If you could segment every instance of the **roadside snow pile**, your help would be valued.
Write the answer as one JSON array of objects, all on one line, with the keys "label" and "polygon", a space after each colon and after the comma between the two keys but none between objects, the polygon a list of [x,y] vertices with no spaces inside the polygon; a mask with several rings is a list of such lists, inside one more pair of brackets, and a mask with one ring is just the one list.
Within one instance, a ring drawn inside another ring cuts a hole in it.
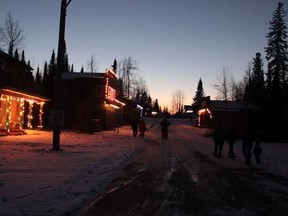
[{"label": "roadside snow pile", "polygon": [[63,131],[61,135],[61,151],[52,151],[52,132],[42,131],[29,131],[29,135],[17,136],[0,137],[0,216],[17,215],[63,215],[78,208],[103,190],[131,157],[141,146],[142,140],[133,138],[130,127],[121,127],[119,133],[108,131],[92,134],[87,134]]}]

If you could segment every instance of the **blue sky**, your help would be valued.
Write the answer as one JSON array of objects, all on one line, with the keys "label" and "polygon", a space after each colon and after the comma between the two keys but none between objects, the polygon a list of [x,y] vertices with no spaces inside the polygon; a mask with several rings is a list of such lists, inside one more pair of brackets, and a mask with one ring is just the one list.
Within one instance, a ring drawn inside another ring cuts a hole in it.
[{"label": "blue sky", "polygon": [[[66,32],[65,36],[69,58],[69,63],[74,65],[74,71],[80,71],[82,64],[85,68],[88,60],[93,54],[97,62],[97,71],[102,72],[113,63],[114,57],[119,61],[125,57],[132,56],[137,62],[140,76],[145,79],[152,99],[158,98],[160,105],[169,107],[172,94],[179,89],[185,93],[185,104],[191,104],[200,78],[202,79],[205,93],[215,99],[217,92],[210,85],[216,81],[216,77],[224,68],[234,75],[235,80],[242,79],[248,63],[252,60],[256,52],[260,52],[265,59],[264,47],[268,44],[265,35],[269,30],[268,21],[272,19],[272,14],[277,6],[278,0],[139,0],[72,0],[67,9],[66,24]],[[1,0],[0,13],[0,24],[3,24],[7,13],[10,10],[14,18],[19,21],[25,32],[25,51],[26,59],[30,59],[31,65],[36,70],[38,64],[42,69],[45,61],[49,61],[53,48],[57,54],[60,10],[61,0]]]}]

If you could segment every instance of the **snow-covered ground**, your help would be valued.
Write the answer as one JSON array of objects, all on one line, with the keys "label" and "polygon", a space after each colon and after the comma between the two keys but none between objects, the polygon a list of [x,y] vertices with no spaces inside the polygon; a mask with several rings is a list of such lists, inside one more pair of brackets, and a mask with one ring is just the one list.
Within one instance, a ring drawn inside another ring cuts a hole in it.
[{"label": "snow-covered ground", "polygon": [[[143,145],[145,141],[156,138],[151,134],[159,130],[158,122],[155,127],[150,127],[156,119],[147,119],[149,129],[147,136],[144,140],[132,137],[132,132],[129,126],[121,127],[119,134],[112,131],[105,131],[93,134],[87,134],[70,131],[64,131],[61,135],[61,151],[52,151],[52,132],[42,131],[28,131],[28,135],[16,136],[0,137],[0,216],[33,215],[64,215],[73,211],[86,204],[102,191],[130,160],[133,156]],[[241,151],[241,142],[239,139],[235,145],[235,152],[238,156],[235,160],[228,159],[226,155],[228,151],[228,146],[226,143],[223,150],[223,158],[219,159],[212,156],[213,144],[213,140],[208,137],[199,138],[199,134],[207,133],[206,129],[200,129],[189,126],[189,120],[180,120],[177,123],[175,119],[171,120],[172,126],[177,124],[177,138],[185,140],[191,144],[191,138],[197,135],[198,143],[192,147],[205,154],[217,163],[219,163],[228,168],[242,167],[246,167]],[[263,153],[262,160],[264,164],[256,165],[253,157],[252,166],[256,166],[278,175],[288,178],[288,143],[262,143]],[[149,139],[149,132],[151,135]]]},{"label": "snow-covered ground", "polygon": [[108,131],[92,134],[88,134],[64,131],[61,135],[61,151],[52,151],[52,133],[45,131],[28,131],[29,135],[0,137],[0,216],[21,215],[63,215],[78,208],[99,193],[110,181],[113,177],[140,147],[143,140],[132,137],[132,133],[129,127],[122,127],[119,134],[112,131]]}]

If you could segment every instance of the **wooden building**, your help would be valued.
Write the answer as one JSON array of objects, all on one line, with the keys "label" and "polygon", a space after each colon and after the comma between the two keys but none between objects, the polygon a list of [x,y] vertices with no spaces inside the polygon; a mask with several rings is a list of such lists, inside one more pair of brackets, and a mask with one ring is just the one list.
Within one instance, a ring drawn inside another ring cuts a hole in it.
[{"label": "wooden building", "polygon": [[245,102],[241,101],[230,101],[210,100],[210,96],[204,98],[201,102],[201,106],[198,112],[198,121],[197,123],[198,127],[213,127],[213,125],[219,123],[219,122],[223,123],[228,126],[233,126],[232,125],[236,127],[240,130],[245,127],[248,123],[253,124],[256,128],[256,126],[261,124],[262,120],[262,109],[259,107],[250,103]]},{"label": "wooden building", "polygon": [[68,72],[62,74],[63,106],[65,113],[65,119],[64,128],[70,128],[96,131],[103,130],[112,130],[116,121],[118,125],[122,123],[122,115],[125,104],[117,99],[117,74],[111,69],[106,69],[105,73],[88,73]]},{"label": "wooden building", "polygon": [[0,128],[1,134],[10,134],[15,133],[20,134],[24,132],[23,129],[42,128],[43,105],[50,99],[48,99],[40,95],[42,91],[41,87],[35,85],[32,72],[33,70],[31,67],[0,50]]}]

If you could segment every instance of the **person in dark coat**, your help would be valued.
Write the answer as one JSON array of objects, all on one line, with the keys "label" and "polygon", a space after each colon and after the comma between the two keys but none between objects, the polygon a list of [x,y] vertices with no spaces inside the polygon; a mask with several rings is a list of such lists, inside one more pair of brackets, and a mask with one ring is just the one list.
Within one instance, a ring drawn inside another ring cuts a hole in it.
[{"label": "person in dark coat", "polygon": [[248,125],[244,131],[242,135],[242,152],[245,158],[245,163],[248,165],[252,164],[251,163],[251,151],[253,146],[254,136],[254,132],[251,125]]},{"label": "person in dark coat", "polygon": [[133,137],[137,137],[138,131],[138,121],[136,120],[134,120],[131,125],[131,126],[133,133]]},{"label": "person in dark coat", "polygon": [[144,137],[144,134],[147,130],[148,132],[148,130],[145,123],[143,119],[140,119],[139,124],[138,122],[139,133],[139,137],[142,138]]},{"label": "person in dark coat", "polygon": [[117,119],[115,119],[114,126],[114,132],[119,132],[119,123]]},{"label": "person in dark coat", "polygon": [[213,155],[216,157],[222,158],[221,157],[221,155],[225,139],[224,136],[224,129],[222,124],[220,123],[217,125],[216,126],[214,130],[213,136],[214,142],[214,151]]},{"label": "person in dark coat", "polygon": [[226,141],[228,142],[229,146],[228,158],[231,158],[232,159],[236,157],[236,155],[234,153],[234,144],[236,140],[237,136],[235,129],[231,127],[227,132],[226,137]]},{"label": "person in dark coat", "polygon": [[168,138],[168,127],[170,126],[170,122],[165,118],[161,121],[160,126],[161,124],[161,136],[162,140],[167,140]]},{"label": "person in dark coat", "polygon": [[256,162],[257,164],[261,163],[261,159],[260,157],[262,153],[262,149],[260,145],[260,140],[256,140],[255,145],[253,149],[253,153],[255,154]]}]

